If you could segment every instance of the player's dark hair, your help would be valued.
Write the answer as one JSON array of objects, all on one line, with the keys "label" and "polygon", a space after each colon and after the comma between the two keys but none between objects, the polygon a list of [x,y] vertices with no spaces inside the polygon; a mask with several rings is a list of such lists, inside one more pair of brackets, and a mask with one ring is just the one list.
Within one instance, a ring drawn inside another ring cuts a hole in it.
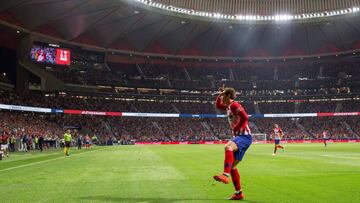
[{"label": "player's dark hair", "polygon": [[226,87],[224,91],[224,95],[228,96],[230,99],[235,99],[236,97],[236,92],[234,88],[230,87]]}]

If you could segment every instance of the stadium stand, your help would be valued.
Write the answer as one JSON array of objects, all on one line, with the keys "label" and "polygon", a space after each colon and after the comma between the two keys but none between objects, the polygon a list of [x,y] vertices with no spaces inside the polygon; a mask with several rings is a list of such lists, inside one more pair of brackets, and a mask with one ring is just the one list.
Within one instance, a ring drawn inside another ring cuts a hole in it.
[{"label": "stadium stand", "polygon": [[[66,128],[78,129],[79,134],[95,134],[100,138],[100,143],[105,144],[108,140],[149,142],[168,141],[210,141],[227,139],[231,137],[226,119],[214,118],[143,118],[121,117],[108,117],[85,115],[59,115],[0,111],[2,119],[1,131],[16,135],[19,144],[21,139],[26,133],[32,139],[41,135],[49,139],[59,140]],[[85,98],[61,95],[55,96],[46,96],[38,94],[20,95],[7,91],[1,91],[0,103],[40,107],[60,108],[105,111],[165,113],[216,114],[213,103],[196,102],[150,101],[125,101],[107,98]],[[358,118],[350,117],[335,118],[330,116],[322,118],[251,118],[250,120],[254,133],[263,133],[268,135],[269,140],[273,123],[277,123],[284,129],[287,140],[308,140],[320,138],[325,128],[332,139],[358,139],[360,130]],[[321,112],[334,112],[342,106],[341,111],[352,110],[360,111],[359,101],[342,101],[300,102],[298,112],[306,113]],[[295,113],[297,103],[276,102],[266,103],[262,102],[250,104],[245,103],[245,107],[251,115],[255,113],[254,106],[258,108],[261,113]],[[351,105],[358,108],[346,108]]]},{"label": "stadium stand", "polygon": [[[67,84],[102,87],[97,93],[55,92],[50,93],[34,91],[18,94],[11,90],[0,90],[0,103],[5,104],[60,109],[122,112],[155,113],[206,114],[221,114],[214,107],[214,94],[220,85],[232,86],[238,90],[238,97],[248,114],[299,113],[351,112],[360,111],[360,101],[355,98],[360,91],[360,71],[356,67],[360,60],[356,57],[334,60],[274,61],[245,62],[224,67],[206,63],[183,64],[179,63],[156,63],[151,61],[135,63],[104,62],[104,55],[93,53],[74,52],[74,57],[69,67],[37,65]],[[2,121],[0,131],[16,135],[19,144],[26,133],[31,139],[41,135],[50,140],[60,141],[65,128],[77,129],[79,135],[97,135],[101,144],[106,144],[110,140],[124,142],[132,141],[145,142],[174,141],[212,141],[229,139],[231,135],[226,119],[214,118],[149,118],[92,116],[31,113],[1,111]],[[251,118],[250,123],[253,133],[264,134],[270,139],[272,124],[277,123],[284,129],[287,140],[308,140],[321,138],[322,132],[327,130],[331,139],[358,139],[360,131],[358,117],[326,117],[322,118]],[[0,82],[12,83],[5,75],[0,75]],[[29,82],[40,82],[37,78]]]}]

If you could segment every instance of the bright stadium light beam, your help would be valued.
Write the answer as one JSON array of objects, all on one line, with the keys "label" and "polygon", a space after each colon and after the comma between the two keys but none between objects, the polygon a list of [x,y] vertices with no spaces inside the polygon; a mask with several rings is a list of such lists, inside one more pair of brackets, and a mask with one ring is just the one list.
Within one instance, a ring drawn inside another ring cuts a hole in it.
[{"label": "bright stadium light beam", "polygon": [[279,14],[270,16],[264,15],[243,15],[241,14],[231,15],[223,13],[211,12],[197,10],[182,8],[155,2],[151,0],[133,0],[133,1],[149,6],[157,8],[168,11],[185,14],[194,16],[198,16],[217,19],[233,20],[240,21],[244,20],[249,21],[281,21],[298,20],[311,19],[322,18],[332,16],[345,15],[359,12],[360,8],[356,6],[351,8],[347,8],[335,10],[312,13],[284,14]]},{"label": "bright stadium light beam", "polygon": [[294,19],[294,17],[290,15],[286,14],[282,14],[280,15],[275,15],[275,21],[285,21],[289,20]]}]

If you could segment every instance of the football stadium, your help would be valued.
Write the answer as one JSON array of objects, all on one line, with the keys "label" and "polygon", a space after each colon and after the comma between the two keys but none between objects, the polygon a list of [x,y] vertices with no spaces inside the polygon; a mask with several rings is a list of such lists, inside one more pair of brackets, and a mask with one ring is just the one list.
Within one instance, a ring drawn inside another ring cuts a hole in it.
[{"label": "football stadium", "polygon": [[360,0],[0,0],[0,202],[58,202],[203,203],[238,201],[256,203],[360,203]]}]

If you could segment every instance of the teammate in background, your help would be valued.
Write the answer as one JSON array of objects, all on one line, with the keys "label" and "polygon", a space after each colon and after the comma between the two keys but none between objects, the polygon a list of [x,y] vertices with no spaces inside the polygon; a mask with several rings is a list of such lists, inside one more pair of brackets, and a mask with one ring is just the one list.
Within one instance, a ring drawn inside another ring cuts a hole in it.
[{"label": "teammate in background", "polygon": [[326,148],[327,146],[327,142],[328,138],[327,135],[327,131],[323,131],[322,135],[323,133],[323,142],[325,146]]},{"label": "teammate in background", "polygon": [[69,156],[69,152],[72,138],[70,129],[68,129],[66,133],[64,135],[64,140],[65,144],[64,149],[64,154],[67,156]]},{"label": "teammate in background", "polygon": [[90,147],[90,139],[89,135],[86,135],[85,138],[85,149],[89,149]]},{"label": "teammate in background", "polygon": [[8,157],[9,155],[9,137],[5,131],[2,136],[2,141],[1,139],[2,144],[1,147],[0,147],[3,152],[3,156],[6,157],[4,156]]},{"label": "teammate in background", "polygon": [[277,125],[279,124],[274,124],[273,134],[273,138],[275,142],[275,144],[274,151],[272,155],[275,156],[278,148],[279,148],[283,149],[284,152],[284,148],[284,147],[280,145],[280,142],[283,136],[283,132],[281,128]]},{"label": "teammate in background", "polygon": [[252,141],[251,133],[248,124],[248,116],[246,112],[239,102],[233,101],[236,97],[235,89],[229,87],[227,88],[223,87],[219,88],[219,94],[216,100],[216,108],[222,110],[227,111],[228,120],[233,133],[233,137],[225,146],[225,150],[224,171],[220,174],[213,177],[216,181],[222,182],[226,184],[230,181],[228,177],[231,175],[232,181],[235,189],[235,193],[230,197],[230,200],[240,200],[244,198],[240,182],[240,175],[236,167],[237,165],[243,158]]},{"label": "teammate in background", "polygon": [[0,134],[0,160],[2,160],[3,156],[4,153],[2,149],[3,149],[2,145],[3,147],[2,142],[2,136],[4,136]]}]

